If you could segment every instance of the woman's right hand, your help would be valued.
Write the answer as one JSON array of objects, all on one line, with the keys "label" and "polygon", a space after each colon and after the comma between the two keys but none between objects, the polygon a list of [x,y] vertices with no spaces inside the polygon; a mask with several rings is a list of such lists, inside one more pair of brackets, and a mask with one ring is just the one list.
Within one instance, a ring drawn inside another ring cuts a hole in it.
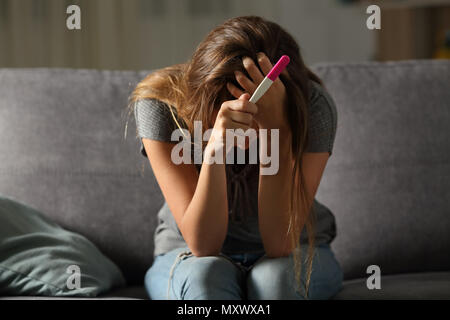
[{"label": "woman's right hand", "polygon": [[[217,114],[211,137],[208,144],[219,142],[225,144],[226,134],[226,129],[241,129],[245,132],[248,128],[253,128],[255,124],[254,117],[258,110],[257,105],[249,101],[250,97],[249,93],[245,93],[235,100],[230,100],[223,102],[220,109]],[[234,141],[234,145],[236,145],[237,141]]]}]

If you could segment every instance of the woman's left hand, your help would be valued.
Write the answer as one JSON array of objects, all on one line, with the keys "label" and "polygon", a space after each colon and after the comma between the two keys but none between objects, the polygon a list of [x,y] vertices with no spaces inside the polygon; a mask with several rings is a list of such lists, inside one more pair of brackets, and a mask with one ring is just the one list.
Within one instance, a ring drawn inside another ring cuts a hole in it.
[{"label": "woman's left hand", "polygon": [[[287,101],[285,85],[278,77],[264,95],[257,101],[258,111],[254,118],[260,128],[267,129],[280,129],[288,127],[286,100]],[[248,57],[243,57],[243,64],[251,79],[250,79],[243,73],[239,71],[235,71],[236,80],[245,91],[245,92],[229,82],[227,84],[227,89],[234,97],[239,98],[243,93],[247,92],[252,95],[260,83],[273,67],[272,63],[264,53],[261,52],[257,54],[259,66],[264,73],[263,75],[253,60]],[[283,72],[283,74],[287,72],[286,68]]]}]

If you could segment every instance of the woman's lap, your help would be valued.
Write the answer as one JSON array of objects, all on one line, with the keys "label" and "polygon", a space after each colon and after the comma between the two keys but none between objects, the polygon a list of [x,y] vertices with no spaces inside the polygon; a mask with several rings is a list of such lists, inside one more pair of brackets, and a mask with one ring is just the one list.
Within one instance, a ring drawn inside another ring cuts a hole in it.
[{"label": "woman's lap", "polygon": [[[147,291],[151,299],[178,299],[195,300],[200,299],[217,300],[229,300],[248,299],[252,300],[269,299],[283,299],[290,300],[304,298],[294,289],[295,281],[292,256],[277,258],[270,258],[264,257],[257,260],[253,266],[248,270],[232,262],[231,258],[222,256],[196,257],[189,253],[189,248],[179,248],[157,257],[145,276],[145,283]],[[342,272],[331,250],[328,245],[320,245],[315,248],[315,252],[309,290],[308,299],[328,299],[340,290],[342,281]],[[306,267],[302,265],[302,283],[303,285]],[[305,257],[306,248],[302,248],[302,253]]]}]

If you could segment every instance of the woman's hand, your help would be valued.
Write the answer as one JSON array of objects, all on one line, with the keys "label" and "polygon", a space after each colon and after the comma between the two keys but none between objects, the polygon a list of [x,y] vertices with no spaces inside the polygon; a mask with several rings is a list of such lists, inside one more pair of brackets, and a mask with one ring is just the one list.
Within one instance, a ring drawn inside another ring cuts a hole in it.
[{"label": "woman's hand", "polygon": [[219,111],[218,111],[214,126],[214,129],[225,135],[225,129],[241,129],[245,131],[251,127],[253,122],[254,117],[258,111],[258,107],[253,103],[249,102],[250,94],[242,92],[237,98],[237,100],[230,100],[223,102]]},{"label": "woman's hand", "polygon": [[[281,80],[277,78],[266,93],[263,95],[257,103],[258,108],[258,112],[255,116],[255,120],[260,128],[269,129],[280,129],[288,127],[286,104],[287,99],[285,86]],[[252,95],[260,83],[273,67],[272,63],[264,53],[260,52],[258,55],[258,63],[264,74],[262,74],[253,60],[248,57],[243,57],[243,65],[252,79],[247,78],[246,75],[239,71],[235,71],[236,80],[246,92]],[[227,89],[236,98],[240,97],[244,92],[231,83],[227,83]],[[287,72],[286,68],[283,73]]]},{"label": "woman's hand", "polygon": [[[208,142],[209,150],[215,149],[216,150],[225,144],[226,136],[226,129],[234,129],[232,130],[242,129],[244,132],[251,128],[254,122],[254,117],[258,111],[257,105],[249,101],[250,97],[249,93],[242,93],[237,100],[229,100],[222,103],[220,110],[215,112],[215,120],[212,135]],[[245,141],[245,145],[238,145],[238,141],[234,141],[233,146],[237,146],[243,149],[249,144],[246,137]],[[226,150],[226,153],[230,150]]]}]

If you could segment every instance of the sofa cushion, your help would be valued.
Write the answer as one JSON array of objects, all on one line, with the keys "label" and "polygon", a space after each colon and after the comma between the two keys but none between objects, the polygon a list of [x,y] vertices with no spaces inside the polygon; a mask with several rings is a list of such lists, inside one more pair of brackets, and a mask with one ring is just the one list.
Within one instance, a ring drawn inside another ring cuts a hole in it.
[{"label": "sofa cushion", "polygon": [[345,281],[343,288],[333,299],[340,300],[345,300],[354,299],[358,300],[371,299],[382,299],[386,300],[401,299],[418,299],[422,300],[433,299],[450,299],[450,272],[436,272],[434,273],[427,273],[405,274],[381,276],[381,289],[376,289],[368,290],[366,283],[366,278]]},{"label": "sofa cushion", "polygon": [[100,296],[100,298],[117,298],[124,297],[130,299],[140,299],[147,300],[150,298],[149,297],[144,286],[143,285],[141,286],[133,286],[118,288],[111,291],[105,294]]},{"label": "sofa cushion", "polygon": [[32,296],[0,296],[0,300],[144,300],[148,299],[144,286],[130,286],[116,289],[106,294],[91,298],[75,297],[54,297]]},{"label": "sofa cushion", "polygon": [[338,122],[334,153],[330,158],[318,191],[317,199],[329,207],[336,217],[337,225],[337,236],[332,246],[341,265],[346,279],[365,277],[367,266],[374,264],[380,266],[382,275],[406,272],[450,271],[450,211],[449,207],[450,191],[450,106],[450,61],[424,60],[381,63],[325,64],[315,66],[314,70],[323,79],[337,106]]},{"label": "sofa cushion", "polygon": [[[117,266],[106,257],[85,237],[63,229],[43,216],[40,212],[26,205],[14,200],[0,195],[0,295],[72,296],[93,297],[110,290],[114,287],[124,285],[124,278]],[[77,276],[74,272],[79,272],[79,283],[75,280]]]}]

